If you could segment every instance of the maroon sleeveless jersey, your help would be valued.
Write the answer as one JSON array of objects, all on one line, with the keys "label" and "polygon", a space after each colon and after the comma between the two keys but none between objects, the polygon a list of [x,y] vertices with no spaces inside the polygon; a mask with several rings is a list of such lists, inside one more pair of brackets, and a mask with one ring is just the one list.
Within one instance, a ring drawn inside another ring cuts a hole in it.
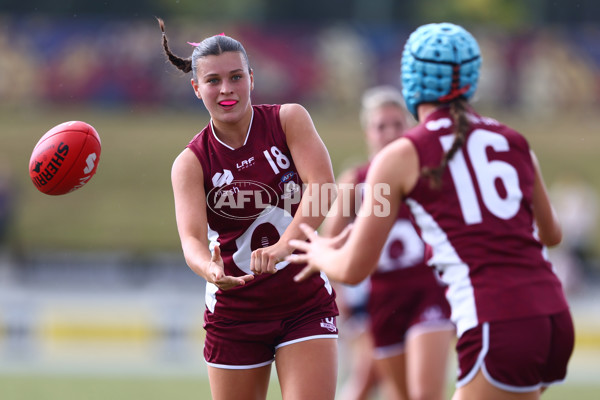
[{"label": "maroon sleeveless jersey", "polygon": [[[432,254],[427,263],[439,269],[442,280],[448,284],[447,297],[452,308],[452,319],[457,324],[458,335],[482,322],[552,314],[568,309],[561,285],[545,255],[545,249],[536,236],[532,206],[532,197],[535,174],[528,143],[522,135],[492,119],[480,116],[471,110],[468,115],[471,125],[462,146],[456,153],[444,171],[440,188],[432,187],[428,178],[422,176],[406,200],[424,239],[432,248]],[[421,168],[438,166],[443,155],[452,145],[454,139],[453,124],[448,107],[442,107],[428,116],[425,121],[405,134],[417,149]]]},{"label": "maroon sleeveless jersey", "polygon": [[[236,276],[251,274],[250,267],[251,251],[275,244],[292,220],[302,195],[302,183],[293,161],[279,117],[280,105],[253,105],[253,114],[246,140],[243,146],[234,149],[220,141],[213,133],[212,122],[193,138],[188,146],[199,159],[203,171],[207,205],[208,234],[211,250],[219,244],[227,275]],[[277,264],[278,273],[257,275],[254,279],[242,286],[226,291],[218,290],[214,284],[206,283],[206,309],[215,316],[238,320],[274,320],[300,314],[304,310],[325,305],[331,310],[331,315],[337,315],[334,292],[325,275],[315,274],[305,282],[297,283],[292,279],[305,265],[282,263]]]}]

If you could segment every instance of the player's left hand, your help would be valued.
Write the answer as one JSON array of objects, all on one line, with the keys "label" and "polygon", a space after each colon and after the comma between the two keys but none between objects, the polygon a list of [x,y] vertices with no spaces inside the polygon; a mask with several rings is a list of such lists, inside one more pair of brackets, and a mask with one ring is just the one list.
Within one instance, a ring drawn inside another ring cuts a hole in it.
[{"label": "player's left hand", "polygon": [[251,255],[250,269],[253,274],[258,275],[265,273],[273,274],[277,272],[276,264],[285,260],[286,256],[290,254],[289,246],[288,248],[285,244],[279,242],[274,245],[254,250]]}]

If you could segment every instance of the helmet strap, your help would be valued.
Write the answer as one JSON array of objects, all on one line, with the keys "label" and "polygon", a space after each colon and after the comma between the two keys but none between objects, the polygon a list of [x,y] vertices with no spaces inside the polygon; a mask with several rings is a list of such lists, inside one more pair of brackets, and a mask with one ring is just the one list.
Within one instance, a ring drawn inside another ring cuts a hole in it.
[{"label": "helmet strap", "polygon": [[459,88],[460,80],[460,64],[453,64],[451,88],[450,92],[446,95],[439,97],[437,101],[444,102],[448,102],[453,100],[466,93],[470,88],[470,84],[465,85],[463,88]]}]

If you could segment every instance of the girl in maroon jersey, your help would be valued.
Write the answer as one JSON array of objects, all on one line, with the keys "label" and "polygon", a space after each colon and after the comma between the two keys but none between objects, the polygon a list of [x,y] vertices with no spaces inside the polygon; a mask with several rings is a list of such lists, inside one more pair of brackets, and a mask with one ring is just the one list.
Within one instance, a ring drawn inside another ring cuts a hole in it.
[{"label": "girl in maroon jersey", "polygon": [[[342,392],[342,399],[366,399],[375,382],[370,376],[380,376],[379,383],[386,399],[444,399],[446,391],[447,361],[451,342],[454,336],[454,327],[450,320],[450,307],[444,296],[445,287],[435,277],[434,270],[424,263],[424,245],[408,218],[408,209],[403,205],[384,247],[377,268],[370,278],[367,305],[368,325],[367,334],[357,338],[358,358],[355,362]],[[363,96],[362,108],[360,117],[371,159],[385,146],[400,137],[410,126],[409,115],[400,91],[390,86],[381,86],[369,89]],[[333,210],[338,211],[325,219],[322,236],[335,236],[354,220],[357,214],[343,211],[346,203],[353,212],[356,208],[355,200],[361,197],[359,185],[363,183],[371,162],[368,162],[344,172],[337,182],[340,188]],[[343,302],[346,286],[336,287],[337,292]]]},{"label": "girl in maroon jersey", "polygon": [[458,381],[453,400],[488,399],[539,399],[545,387],[563,381],[574,344],[574,330],[569,308],[560,283],[545,255],[544,247],[559,244],[562,235],[560,226],[549,199],[536,158],[522,135],[497,121],[478,115],[468,102],[476,89],[481,61],[479,46],[473,36],[461,27],[450,23],[424,25],[411,34],[404,48],[402,59],[402,92],[408,108],[420,123],[380,152],[373,161],[368,174],[363,206],[350,235],[343,245],[320,237],[304,227],[310,242],[295,240],[290,244],[306,253],[289,256],[288,261],[310,264],[296,277],[299,282],[316,270],[324,271],[334,280],[351,283],[361,281],[372,271],[396,217],[394,213],[378,214],[373,211],[384,206],[396,211],[402,202],[408,205],[424,240],[432,248],[428,263],[437,269],[442,280],[448,284],[447,297],[457,329]]},{"label": "girl in maroon jersey", "polygon": [[210,123],[192,139],[173,164],[172,177],[177,225],[187,265],[207,282],[205,322],[206,335],[204,351],[213,399],[266,399],[273,360],[275,362],[283,399],[334,399],[337,378],[337,339],[335,294],[325,275],[316,276],[299,287],[292,279],[303,267],[287,263],[284,258],[293,252],[288,240],[306,238],[299,228],[301,222],[316,229],[325,216],[297,211],[309,200],[320,201],[318,185],[334,183],[333,172],[328,153],[305,109],[297,104],[269,105],[252,105],[249,97],[255,82],[246,52],[238,41],[225,35],[217,35],[196,43],[191,57],[183,60],[169,50],[163,22],[159,20],[163,35],[163,47],[171,63],[183,71],[192,73],[191,85],[197,97],[202,100],[211,117]]}]

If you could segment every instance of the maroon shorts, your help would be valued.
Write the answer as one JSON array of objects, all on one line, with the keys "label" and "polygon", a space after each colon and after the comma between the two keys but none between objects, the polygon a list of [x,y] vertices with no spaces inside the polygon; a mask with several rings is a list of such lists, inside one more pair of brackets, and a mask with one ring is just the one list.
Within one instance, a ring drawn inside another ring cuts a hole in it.
[{"label": "maroon shorts", "polygon": [[473,379],[480,368],[489,382],[500,389],[512,392],[529,392],[564,380],[568,362],[574,348],[574,329],[570,312],[567,310],[557,314],[513,320],[486,322],[465,332],[459,339],[456,346],[459,366],[457,387],[463,386]]},{"label": "maroon shorts", "polygon": [[451,310],[444,294],[444,289],[435,281],[432,271],[428,268],[426,274],[420,273],[408,278],[395,279],[392,273],[382,275],[382,279],[378,282],[374,278],[368,306],[370,321],[370,330],[373,338],[375,349],[375,358],[381,359],[395,356],[404,352],[404,347],[407,336],[427,332],[456,329],[450,319]]},{"label": "maroon shorts", "polygon": [[213,367],[229,369],[249,369],[268,365],[274,361],[275,353],[278,348],[291,344],[312,339],[327,338],[336,339],[338,335],[335,316],[317,309],[284,320],[264,321],[232,321],[205,315],[205,323],[206,335],[204,347],[204,356],[207,364]]}]

